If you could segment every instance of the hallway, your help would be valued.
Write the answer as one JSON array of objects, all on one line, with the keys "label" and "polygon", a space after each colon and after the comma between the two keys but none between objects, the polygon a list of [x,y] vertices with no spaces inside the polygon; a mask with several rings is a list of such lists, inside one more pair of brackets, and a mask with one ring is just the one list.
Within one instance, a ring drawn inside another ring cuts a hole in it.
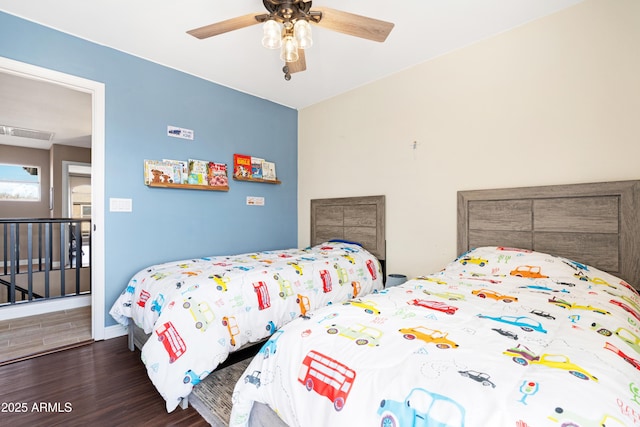
[{"label": "hallway", "polygon": [[32,357],[86,344],[91,342],[91,307],[87,306],[45,314],[0,321],[0,366],[17,361],[27,359]]}]

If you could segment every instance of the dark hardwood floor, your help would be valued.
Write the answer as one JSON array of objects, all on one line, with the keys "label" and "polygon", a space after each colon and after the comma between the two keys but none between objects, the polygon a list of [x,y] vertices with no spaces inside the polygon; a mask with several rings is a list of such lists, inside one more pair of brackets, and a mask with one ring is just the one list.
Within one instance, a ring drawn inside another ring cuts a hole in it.
[{"label": "dark hardwood floor", "polygon": [[171,413],[166,412],[165,403],[148,378],[138,350],[132,352],[127,349],[127,337],[121,337],[96,343],[7,365],[0,367],[0,425],[25,426],[208,426],[203,418],[191,407],[185,410],[178,408]]}]

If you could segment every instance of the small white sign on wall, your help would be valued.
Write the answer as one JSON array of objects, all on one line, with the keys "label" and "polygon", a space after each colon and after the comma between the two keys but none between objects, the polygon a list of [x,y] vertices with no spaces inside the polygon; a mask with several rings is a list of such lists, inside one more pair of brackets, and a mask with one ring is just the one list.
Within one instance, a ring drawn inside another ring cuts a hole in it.
[{"label": "small white sign on wall", "polygon": [[193,130],[181,128],[169,125],[167,128],[167,134],[168,136],[178,138],[192,140],[194,139],[194,132]]},{"label": "small white sign on wall", "polygon": [[248,205],[257,206],[264,206],[265,201],[264,197],[248,196],[247,196],[246,200],[246,204]]}]

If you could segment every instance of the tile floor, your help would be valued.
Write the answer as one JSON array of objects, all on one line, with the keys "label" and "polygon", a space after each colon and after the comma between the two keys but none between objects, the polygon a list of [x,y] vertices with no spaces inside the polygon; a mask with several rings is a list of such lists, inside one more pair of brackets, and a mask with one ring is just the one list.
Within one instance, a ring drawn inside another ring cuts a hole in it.
[{"label": "tile floor", "polygon": [[9,363],[38,355],[45,354],[67,347],[73,347],[91,341],[91,307],[89,306],[40,315],[0,321],[0,366]]}]

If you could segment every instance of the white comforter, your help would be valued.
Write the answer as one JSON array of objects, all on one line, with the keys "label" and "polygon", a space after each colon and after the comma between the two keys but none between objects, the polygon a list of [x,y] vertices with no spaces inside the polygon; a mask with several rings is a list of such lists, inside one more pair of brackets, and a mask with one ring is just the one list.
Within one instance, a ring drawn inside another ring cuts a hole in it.
[{"label": "white comforter", "polygon": [[227,358],[228,354],[248,343],[260,341],[291,320],[328,304],[340,303],[358,294],[365,295],[382,288],[382,275],[378,259],[358,245],[341,242],[328,242],[311,248],[262,252],[231,256],[220,256],[172,262],[146,268],[135,274],[109,313],[122,324],[127,324],[131,319],[151,336],[142,349],[142,358],[152,382],[166,401],[167,410],[172,411],[190,392],[192,388]]},{"label": "white comforter", "polygon": [[589,266],[546,254],[496,247],[475,249],[453,262],[440,273],[413,280],[357,301],[318,309],[310,319],[298,319],[275,333],[248,367],[235,387],[230,426],[246,426],[254,401],[268,404],[289,426],[479,426],[537,427],[542,426],[640,426],[640,297],[626,282]]}]

